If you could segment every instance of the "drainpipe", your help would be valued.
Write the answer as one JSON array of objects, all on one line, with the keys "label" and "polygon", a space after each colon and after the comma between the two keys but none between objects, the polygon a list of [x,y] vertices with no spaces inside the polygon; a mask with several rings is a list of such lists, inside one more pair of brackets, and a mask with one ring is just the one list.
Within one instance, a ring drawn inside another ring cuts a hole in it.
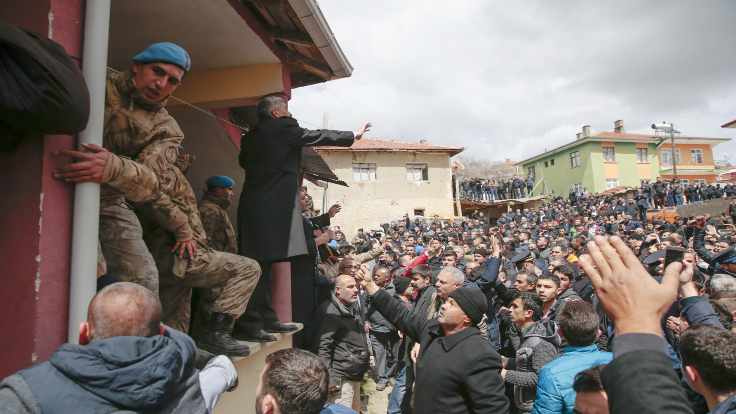
[{"label": "drainpipe", "polygon": [[[88,303],[96,292],[99,220],[100,186],[95,183],[80,183],[75,186],[71,255],[68,339],[70,343],[77,343],[79,324],[86,320]],[[79,134],[78,139],[79,145],[88,143],[102,145],[103,141],[104,108],[110,13],[111,0],[87,0],[84,22],[83,72],[90,94],[90,115],[86,129]]]}]

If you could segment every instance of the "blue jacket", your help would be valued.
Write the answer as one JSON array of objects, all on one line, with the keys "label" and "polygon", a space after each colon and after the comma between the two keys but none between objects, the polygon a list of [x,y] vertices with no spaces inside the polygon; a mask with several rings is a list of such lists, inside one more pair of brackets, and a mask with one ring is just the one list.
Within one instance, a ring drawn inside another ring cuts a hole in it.
[{"label": "blue jacket", "polygon": [[573,389],[573,384],[576,374],[584,370],[603,364],[609,364],[613,358],[613,353],[599,351],[594,343],[593,345],[579,347],[573,346],[564,347],[560,356],[544,366],[539,373],[537,391],[532,414],[563,413],[572,414],[575,404],[575,393]]}]

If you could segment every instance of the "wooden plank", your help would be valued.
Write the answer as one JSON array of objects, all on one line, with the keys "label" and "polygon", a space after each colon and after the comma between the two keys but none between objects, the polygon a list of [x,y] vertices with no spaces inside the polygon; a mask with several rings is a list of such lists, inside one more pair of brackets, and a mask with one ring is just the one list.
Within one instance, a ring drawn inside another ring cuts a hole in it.
[{"label": "wooden plank", "polygon": [[272,35],[274,40],[279,40],[285,43],[290,44],[301,46],[310,47],[315,47],[315,46],[312,40],[307,34],[295,31],[291,31],[275,30]]}]

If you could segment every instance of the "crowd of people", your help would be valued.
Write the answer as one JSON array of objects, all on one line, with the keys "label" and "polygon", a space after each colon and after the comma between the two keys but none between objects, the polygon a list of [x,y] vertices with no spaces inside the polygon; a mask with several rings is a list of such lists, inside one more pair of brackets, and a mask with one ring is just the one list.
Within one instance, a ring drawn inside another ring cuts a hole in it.
[{"label": "crowd of people", "polygon": [[[388,413],[736,413],[736,201],[722,215],[677,218],[674,222],[648,220],[649,201],[661,202],[660,181],[640,190],[635,199],[585,194],[550,200],[540,208],[509,211],[493,222],[476,218],[441,219],[403,218],[349,238],[330,222],[341,210],[337,204],[316,215],[300,179],[301,147],[313,145],[350,145],[370,129],[367,123],[355,132],[301,129],[291,116],[284,96],[266,96],[257,104],[259,122],[245,138],[239,161],[247,176],[238,211],[237,232],[228,217],[235,181],[227,176],[212,176],[199,203],[185,174],[192,159],[182,152],[183,133],[163,105],[181,83],[192,62],[184,49],[171,43],[156,43],[134,57],[129,72],[110,74],[107,90],[104,147],[89,145],[62,153],[73,160],[53,174],[68,182],[101,183],[99,291],[89,304],[87,319],[79,328],[79,344],[64,344],[48,359],[0,381],[0,406],[5,413],[126,412],[211,413],[221,394],[238,386],[237,373],[229,357],[246,356],[252,351],[245,341],[275,341],[278,333],[294,333],[294,348],[268,354],[256,392],[255,413],[348,413],[362,411],[362,385],[371,377],[378,391],[390,389]],[[463,190],[480,199],[530,195],[529,181],[517,177],[501,186],[491,181],[467,182]],[[291,277],[292,321],[280,321],[271,303],[270,278]],[[727,187],[714,192],[707,187],[687,198],[732,196]],[[678,184],[669,187],[677,204]]]},{"label": "crowd of people", "polygon": [[527,177],[515,176],[508,178],[483,178],[471,177],[463,178],[460,184],[460,198],[474,201],[487,202],[494,202],[499,200],[518,199],[532,196],[535,184],[534,176],[530,175]]},{"label": "crowd of people", "polygon": [[656,208],[672,207],[687,204],[700,202],[719,198],[736,196],[736,186],[730,183],[724,185],[701,182],[686,182],[673,179],[668,181],[659,178],[654,182],[647,180],[643,181],[640,186],[641,193],[646,196],[650,204]]},{"label": "crowd of people", "polygon": [[[558,197],[539,209],[508,212],[491,225],[479,219],[433,220],[403,218],[383,225],[381,230],[359,233],[351,244],[340,238],[334,293],[319,319],[323,321],[314,338],[315,349],[329,367],[336,402],[357,408],[361,382],[370,375],[380,390],[392,383],[388,412],[480,412],[589,413],[610,412],[733,412],[736,408],[736,296],[735,203],[721,215],[678,218],[675,222],[640,220],[635,201],[611,195],[581,197],[573,203]],[[320,265],[319,276],[330,279],[329,266]],[[655,390],[667,385],[668,391]]]}]

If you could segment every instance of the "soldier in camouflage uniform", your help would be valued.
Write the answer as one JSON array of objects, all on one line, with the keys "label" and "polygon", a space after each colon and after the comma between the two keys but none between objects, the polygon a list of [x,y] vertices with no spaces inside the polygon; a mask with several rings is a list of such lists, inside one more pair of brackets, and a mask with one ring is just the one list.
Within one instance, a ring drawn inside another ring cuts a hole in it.
[{"label": "soldier in camouflage uniform", "polygon": [[199,205],[200,214],[203,226],[208,237],[208,242],[209,246],[216,250],[233,253],[237,253],[237,242],[234,229],[228,215],[227,210],[230,206],[233,193],[234,180],[226,176],[215,176],[208,178],[206,183],[207,189]]},{"label": "soldier in camouflage uniform", "polygon": [[[178,86],[190,65],[189,55],[179,46],[169,43],[157,43],[134,57],[131,72],[108,75],[105,115],[104,148],[86,144],[81,151],[63,151],[78,161],[55,171],[56,177],[71,182],[97,182],[103,184],[100,213],[100,243],[109,271],[122,280],[137,282],[160,294],[164,309],[163,322],[186,331],[188,323],[191,287],[222,287],[222,291],[207,298],[211,314],[209,331],[200,341],[200,346],[213,352],[234,355],[247,355],[250,350],[230,337],[234,320],[242,314],[261,272],[257,262],[241,256],[215,251],[208,247],[192,188],[176,164],[184,133],[164,108],[167,99]],[[130,203],[141,206],[139,217],[146,219],[145,245],[141,224]]]}]

